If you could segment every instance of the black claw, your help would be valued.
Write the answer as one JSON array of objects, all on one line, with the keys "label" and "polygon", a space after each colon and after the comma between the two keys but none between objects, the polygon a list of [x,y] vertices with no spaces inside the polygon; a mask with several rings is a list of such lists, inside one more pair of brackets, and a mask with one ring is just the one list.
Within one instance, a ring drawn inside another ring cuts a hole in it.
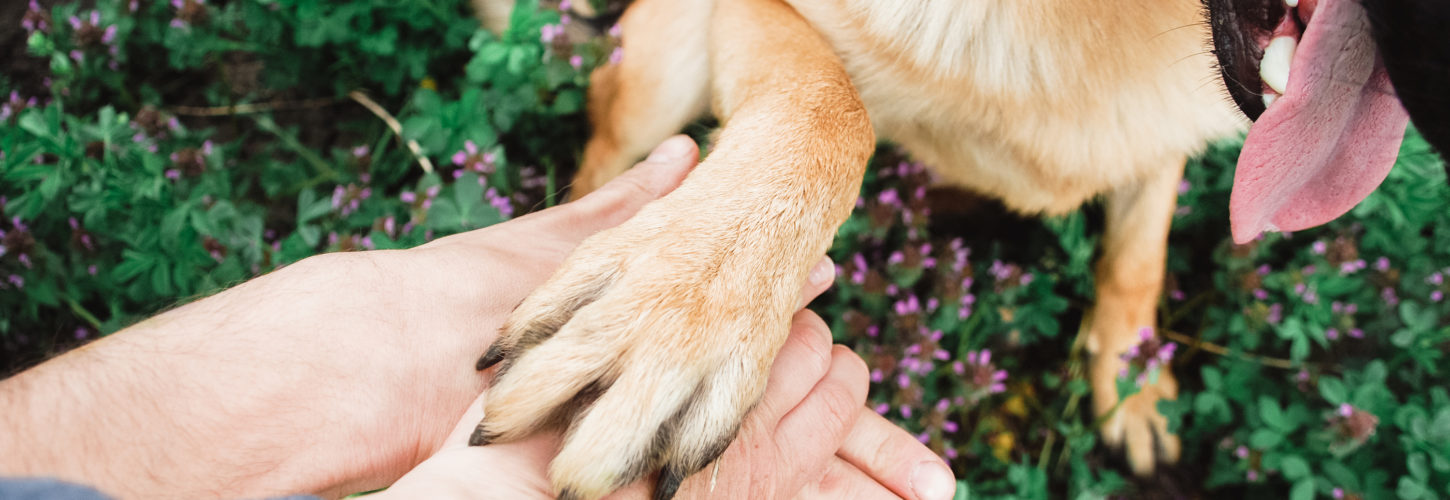
[{"label": "black claw", "polygon": [[476,369],[480,371],[485,370],[493,366],[503,359],[504,357],[502,350],[497,343],[494,343],[479,360],[476,365]]},{"label": "black claw", "polygon": [[485,429],[483,422],[480,422],[471,435],[469,441],[469,446],[483,446],[487,445],[494,440],[497,436],[490,435]]},{"label": "black claw", "polygon": [[676,467],[667,464],[661,471],[653,493],[653,500],[671,500],[676,493],[686,475],[685,472]]}]

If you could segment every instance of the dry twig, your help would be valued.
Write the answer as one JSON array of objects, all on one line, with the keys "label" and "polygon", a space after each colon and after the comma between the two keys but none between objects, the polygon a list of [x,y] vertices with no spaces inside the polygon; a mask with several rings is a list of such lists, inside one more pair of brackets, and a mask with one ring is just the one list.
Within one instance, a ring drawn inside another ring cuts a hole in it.
[{"label": "dry twig", "polygon": [[402,125],[389,112],[361,91],[353,90],[347,96],[366,108],[383,121],[410,150],[425,173],[434,173],[433,163],[423,153],[419,144],[415,141],[407,139],[403,136]]}]

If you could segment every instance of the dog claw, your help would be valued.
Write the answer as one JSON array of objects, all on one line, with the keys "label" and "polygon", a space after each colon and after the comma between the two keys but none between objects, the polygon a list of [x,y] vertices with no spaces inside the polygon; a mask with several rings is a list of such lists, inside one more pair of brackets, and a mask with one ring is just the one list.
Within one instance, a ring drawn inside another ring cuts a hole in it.
[{"label": "dog claw", "polygon": [[496,436],[491,436],[485,429],[485,427],[481,421],[471,435],[468,444],[471,446],[485,446],[492,442]]},{"label": "dog claw", "polygon": [[494,343],[479,360],[476,365],[476,370],[482,371],[488,369],[504,359],[504,353],[498,343]]},{"label": "dog claw", "polygon": [[655,488],[652,496],[653,500],[669,500],[673,498],[687,474],[676,467],[667,465],[661,471]]}]

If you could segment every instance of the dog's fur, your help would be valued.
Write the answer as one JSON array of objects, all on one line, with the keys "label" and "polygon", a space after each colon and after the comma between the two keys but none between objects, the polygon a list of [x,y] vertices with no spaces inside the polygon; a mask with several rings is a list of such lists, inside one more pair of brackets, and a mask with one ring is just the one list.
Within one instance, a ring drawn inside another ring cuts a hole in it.
[{"label": "dog's fur", "polygon": [[[595,129],[573,188],[576,198],[617,175],[654,145],[708,109],[725,124],[714,151],[678,189],[621,226],[588,239],[552,280],[522,304],[481,366],[503,363],[474,442],[515,439],[543,426],[568,426],[565,444],[550,473],[563,495],[593,498],[662,468],[658,492],[667,496],[682,478],[715,459],[763,388],[765,371],[784,337],[804,276],[849,211],[876,135],[900,143],[915,157],[934,166],[944,181],[1001,198],[1009,207],[1027,213],[1062,214],[1099,195],[1107,199],[1106,235],[1096,270],[1097,300],[1084,327],[1097,415],[1106,415],[1119,403],[1114,382],[1141,327],[1152,327],[1163,276],[1167,234],[1185,159],[1215,138],[1233,134],[1246,124],[1225,93],[1214,64],[1201,6],[1195,0],[1021,0],[1005,2],[832,0],[638,0],[623,16],[624,61],[595,71],[588,110]],[[1153,404],[1176,395],[1174,378],[1164,372],[1157,382],[1119,405],[1101,430],[1108,444],[1125,445],[1131,468],[1146,474],[1159,459],[1175,460],[1180,448]]]},{"label": "dog's fur", "polygon": [[[946,181],[999,197],[1010,207],[1026,213],[1064,213],[1099,195],[1107,197],[1107,233],[1097,271],[1097,302],[1086,328],[1097,414],[1107,414],[1118,402],[1114,381],[1140,328],[1152,326],[1161,289],[1168,228],[1185,159],[1214,138],[1232,134],[1244,124],[1217,80],[1199,5],[1187,0],[1128,2],[1103,0],[1002,2],[829,0],[638,0],[623,16],[624,61],[595,71],[588,105],[595,130],[573,189],[580,196],[618,174],[654,145],[709,109],[725,123],[714,150],[677,191],[649,206],[630,222],[587,240],[558,274],[517,309],[499,344],[481,365],[504,361],[475,442],[515,439],[546,423],[573,422],[550,473],[565,494],[594,498],[662,467],[661,493],[721,453],[744,413],[759,398],[770,361],[785,336],[804,276],[850,209],[877,132],[933,166]],[[1165,373],[1157,383],[1125,401],[1103,428],[1108,443],[1125,444],[1134,470],[1148,472],[1158,458],[1175,459],[1179,449],[1153,404],[1176,395],[1175,381]]]}]

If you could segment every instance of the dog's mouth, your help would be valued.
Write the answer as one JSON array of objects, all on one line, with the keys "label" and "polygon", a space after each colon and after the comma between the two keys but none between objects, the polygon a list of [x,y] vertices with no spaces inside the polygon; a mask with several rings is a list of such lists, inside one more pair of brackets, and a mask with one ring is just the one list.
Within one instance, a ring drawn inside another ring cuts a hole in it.
[{"label": "dog's mouth", "polygon": [[1358,0],[1207,0],[1220,69],[1234,101],[1254,121],[1239,157],[1230,205],[1232,231],[1235,242],[1246,243],[1265,231],[1293,231],[1320,225],[1346,213],[1381,183],[1394,163],[1409,118],[1398,100],[1371,37],[1368,16]]}]

